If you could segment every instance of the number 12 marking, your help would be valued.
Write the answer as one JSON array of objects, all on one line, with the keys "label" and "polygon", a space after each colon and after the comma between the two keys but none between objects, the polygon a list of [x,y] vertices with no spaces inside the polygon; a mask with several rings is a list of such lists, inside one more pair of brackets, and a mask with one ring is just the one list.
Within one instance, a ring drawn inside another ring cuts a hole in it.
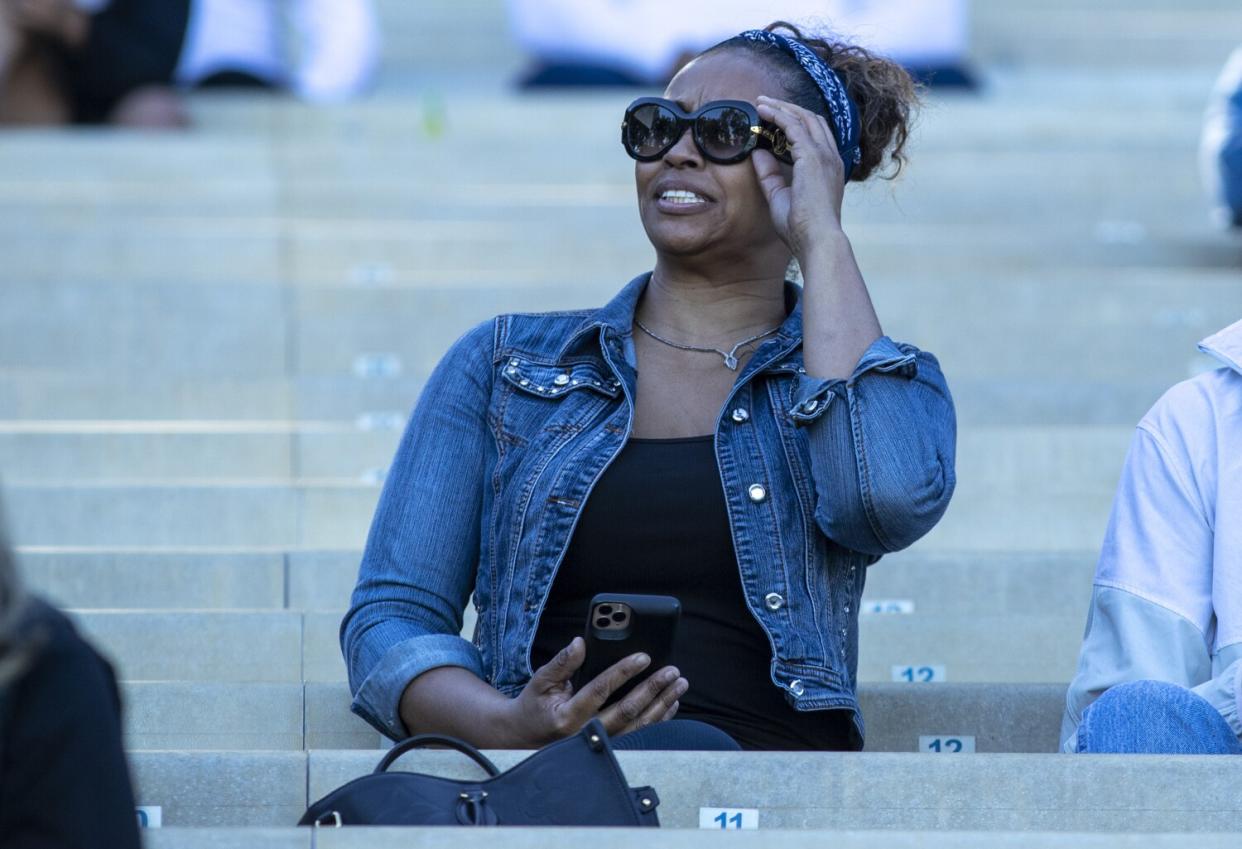
[{"label": "number 12 marking", "polygon": [[910,666],[895,666],[891,667],[892,680],[896,682],[925,683],[937,683],[945,681],[947,677],[946,668],[940,665],[912,665]]}]

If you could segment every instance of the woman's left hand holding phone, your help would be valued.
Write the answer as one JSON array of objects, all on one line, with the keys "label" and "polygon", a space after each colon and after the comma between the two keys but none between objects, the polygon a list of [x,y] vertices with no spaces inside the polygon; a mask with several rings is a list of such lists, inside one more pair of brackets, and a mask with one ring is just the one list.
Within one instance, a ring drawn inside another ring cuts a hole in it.
[{"label": "woman's left hand holding phone", "polygon": [[678,699],[688,690],[688,684],[675,667],[669,666],[656,671],[623,699],[601,710],[612,693],[636,676],[643,674],[650,662],[650,657],[641,653],[624,658],[587,683],[580,691],[574,692],[570,680],[586,660],[586,645],[584,639],[577,638],[535,673],[518,697],[512,701],[508,721],[513,737],[528,746],[540,746],[575,733],[592,718],[598,718],[612,737],[672,718],[679,708]]}]

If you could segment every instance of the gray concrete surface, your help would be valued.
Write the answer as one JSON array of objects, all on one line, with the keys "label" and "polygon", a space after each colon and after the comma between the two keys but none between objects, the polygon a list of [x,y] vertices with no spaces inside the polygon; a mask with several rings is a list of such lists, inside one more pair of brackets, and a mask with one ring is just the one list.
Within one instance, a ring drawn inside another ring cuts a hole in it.
[{"label": "gray concrete surface", "polygon": [[303,686],[299,683],[250,682],[242,684],[227,680],[196,682],[179,681],[131,682],[123,685],[126,749],[263,750],[302,750],[305,742]]},{"label": "gray concrete surface", "polygon": [[[344,609],[354,588],[362,552],[354,550],[157,549],[151,550],[28,548],[19,550],[19,562],[30,585],[67,607],[87,609],[264,609],[317,610]],[[1097,555],[1095,551],[1064,552],[1014,551],[982,552],[930,552],[917,547],[885,557],[868,571],[863,610],[868,615],[870,603],[909,601],[917,613],[967,615],[1011,613],[1041,615],[1085,616]]]},{"label": "gray concrete surface", "polygon": [[[617,757],[631,785],[652,785],[661,796],[661,822],[670,829],[696,829],[699,806],[759,809],[762,828],[849,830],[853,829],[1099,832],[1208,832],[1237,830],[1239,802],[1235,789],[1242,763],[1232,758],[1140,756],[999,755],[713,753],[623,752]],[[379,752],[133,752],[138,804],[161,806],[167,827],[282,826],[296,821],[310,801],[375,768]],[[465,778],[478,778],[480,770],[458,753],[429,751],[403,757],[397,768]],[[503,769],[527,755],[521,752],[496,752],[492,759]]]},{"label": "gray concrete surface", "polygon": [[[380,734],[349,710],[351,697],[345,682],[272,683],[220,681],[125,682],[123,689],[126,711],[126,746],[131,749],[377,749]],[[944,740],[971,738],[976,752],[1045,753],[1056,752],[1065,692],[1064,684],[947,684],[919,686],[885,683],[863,683],[858,693],[867,729],[867,752],[920,752],[920,737],[938,737]]]},{"label": "gray concrete surface", "polygon": [[13,543],[26,546],[182,547],[188,546],[281,547],[358,547],[363,544],[379,493],[378,485],[358,482],[317,485],[292,485],[243,480],[206,483],[135,482],[17,483],[3,487]]},{"label": "gray concrete surface", "polygon": [[212,826],[217,827],[260,826],[277,827],[295,824],[307,808],[306,786],[307,756],[305,752],[220,752],[134,751],[129,757],[136,802],[139,806],[161,806],[164,826]]},{"label": "gray concrete surface", "polygon": [[[344,681],[346,672],[338,644],[341,612],[251,611],[79,611],[76,618],[116,659],[127,680],[158,680],[181,677],[189,680]],[[947,683],[1068,683],[1075,670],[1085,616],[1081,615],[1046,616],[994,614],[967,617],[918,613],[911,615],[873,615],[860,618],[859,681],[896,682],[894,668],[937,668]],[[462,625],[467,634],[472,628],[472,614]],[[245,647],[259,645],[265,649],[257,653]],[[938,686],[913,683],[909,686]]]},{"label": "gray concrete surface", "polygon": [[[1069,682],[1074,674],[1085,622],[1084,611],[1060,615],[988,614],[967,616],[947,614],[880,615],[861,617],[859,632],[859,681],[892,682],[892,666],[944,666],[948,682],[1017,682],[1028,683]],[[910,686],[937,686],[932,684]]]},{"label": "gray concrete surface", "polygon": [[302,682],[303,615],[283,612],[105,611],[77,611],[72,618],[114,663],[120,679],[136,681]]},{"label": "gray concrete surface", "polygon": [[[670,828],[696,828],[699,806],[758,808],[762,822],[774,828],[1101,831],[1215,831],[1236,829],[1239,801],[1234,788],[1242,763],[1230,758],[1124,756],[996,755],[961,756],[906,754],[659,753],[621,752],[618,758],[631,785],[653,785],[661,796],[661,823]],[[316,799],[348,780],[372,769],[377,758],[370,752],[311,752],[309,795]],[[405,769],[475,777],[479,769],[456,753],[430,752],[398,762]],[[502,768],[519,760],[521,753],[499,753],[496,762]]]},{"label": "gray concrete surface", "polygon": [[107,550],[29,549],[18,551],[19,568],[31,588],[45,595],[62,607],[85,609],[268,609],[285,607],[287,554],[277,552],[227,550],[207,551],[175,550]]}]

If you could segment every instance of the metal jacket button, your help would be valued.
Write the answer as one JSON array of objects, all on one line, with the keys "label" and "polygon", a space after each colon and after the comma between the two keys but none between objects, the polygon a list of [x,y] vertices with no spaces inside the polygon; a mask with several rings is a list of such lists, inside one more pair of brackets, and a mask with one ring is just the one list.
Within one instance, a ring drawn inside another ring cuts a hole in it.
[{"label": "metal jacket button", "polygon": [[745,409],[740,407],[734,409],[731,414],[732,420],[736,423],[745,423],[749,418],[749,412]]},{"label": "metal jacket button", "polygon": [[760,503],[764,501],[767,495],[765,487],[757,483],[751,485],[748,489],[748,494],[751,501],[755,503]]},{"label": "metal jacket button", "polygon": [[817,408],[818,410],[819,403],[816,399],[810,399],[802,405],[802,410],[808,414],[814,413]]},{"label": "metal jacket button", "polygon": [[563,374],[559,374],[555,377],[553,382],[558,386],[566,386],[569,382],[570,378],[567,374],[561,373]]},{"label": "metal jacket button", "polygon": [[770,610],[775,611],[783,607],[785,602],[784,598],[779,594],[775,592],[771,592],[765,596],[765,604]]},{"label": "metal jacket button", "polygon": [[804,686],[800,680],[794,679],[789,685],[789,690],[795,697],[799,697],[804,694],[805,690]]}]

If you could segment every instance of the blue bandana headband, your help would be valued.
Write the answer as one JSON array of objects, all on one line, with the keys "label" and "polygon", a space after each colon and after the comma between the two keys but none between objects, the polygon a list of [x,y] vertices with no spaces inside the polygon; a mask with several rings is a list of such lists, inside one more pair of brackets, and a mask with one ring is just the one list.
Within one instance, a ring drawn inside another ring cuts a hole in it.
[{"label": "blue bandana headband", "polygon": [[817,55],[800,41],[766,30],[747,30],[738,37],[776,47],[794,58],[819,87],[832,117],[832,127],[839,152],[844,163],[844,176],[847,182],[853,169],[861,160],[860,139],[861,124],[857,106],[848,95],[846,88],[837,74]]}]

